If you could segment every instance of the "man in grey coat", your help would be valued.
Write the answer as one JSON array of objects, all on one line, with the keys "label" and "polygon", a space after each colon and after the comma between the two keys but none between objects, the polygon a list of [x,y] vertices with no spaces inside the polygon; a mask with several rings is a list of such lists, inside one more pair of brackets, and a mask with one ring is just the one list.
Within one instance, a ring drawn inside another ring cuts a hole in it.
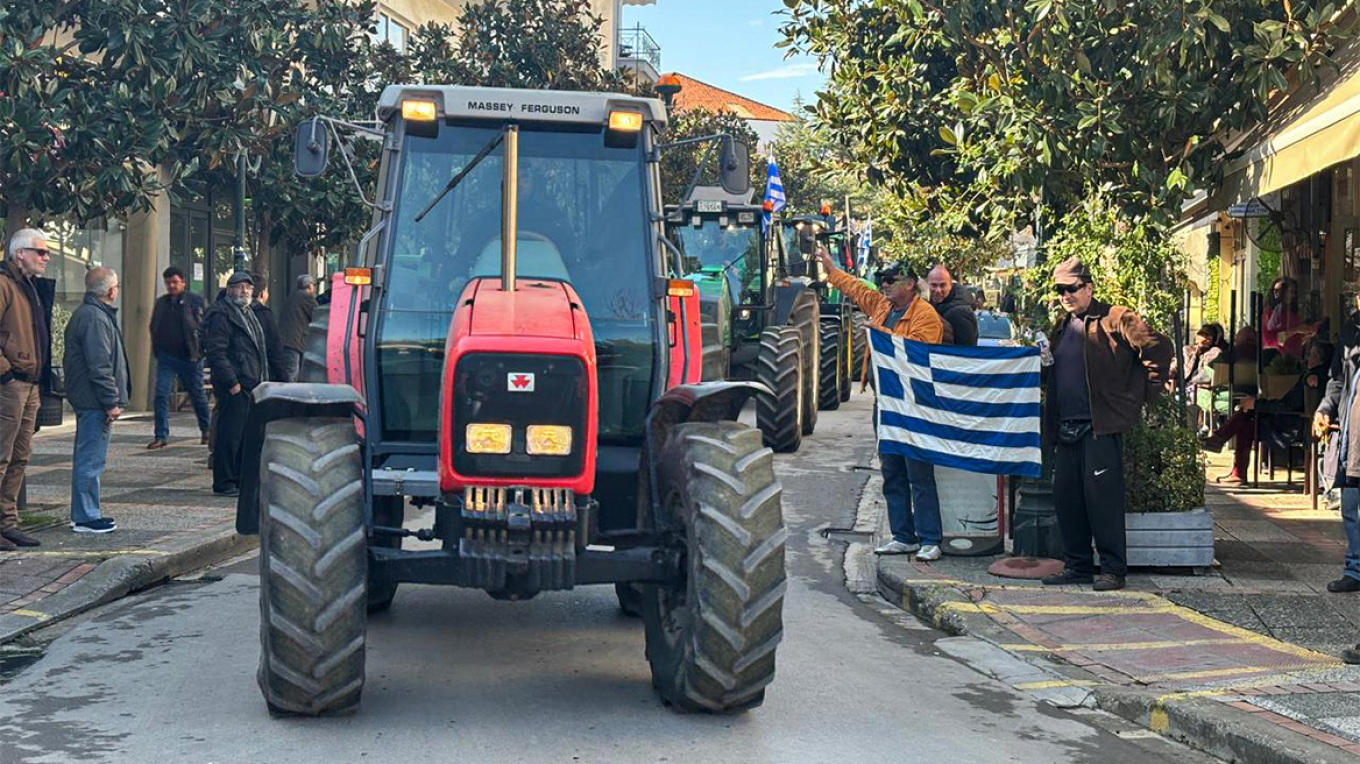
[{"label": "man in grey coat", "polygon": [[73,531],[84,533],[107,533],[117,529],[112,517],[103,517],[99,504],[100,480],[105,467],[112,423],[120,417],[130,398],[130,375],[124,343],[118,328],[115,304],[119,291],[118,275],[111,268],[97,267],[86,273],[84,302],[73,314],[66,327],[64,365],[68,399],[78,416],[73,455],[71,514]]}]

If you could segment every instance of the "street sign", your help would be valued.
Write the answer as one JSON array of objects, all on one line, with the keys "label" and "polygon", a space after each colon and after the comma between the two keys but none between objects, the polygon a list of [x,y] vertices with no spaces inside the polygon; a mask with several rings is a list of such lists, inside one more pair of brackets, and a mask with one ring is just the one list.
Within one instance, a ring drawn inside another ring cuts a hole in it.
[{"label": "street sign", "polygon": [[1270,211],[1259,199],[1254,199],[1249,202],[1231,205],[1227,213],[1230,218],[1262,218],[1269,217]]}]

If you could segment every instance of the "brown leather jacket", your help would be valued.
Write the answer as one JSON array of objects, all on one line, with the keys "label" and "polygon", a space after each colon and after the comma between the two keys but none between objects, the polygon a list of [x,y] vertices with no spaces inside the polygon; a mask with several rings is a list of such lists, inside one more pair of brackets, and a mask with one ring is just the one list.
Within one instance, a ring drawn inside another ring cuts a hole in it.
[{"label": "brown leather jacket", "polygon": [[[1131,429],[1138,421],[1143,404],[1155,399],[1168,379],[1175,352],[1170,340],[1152,329],[1134,310],[1093,300],[1086,313],[1085,363],[1090,399],[1093,431],[1098,435],[1119,434]],[[1050,373],[1047,380],[1046,433],[1056,433],[1056,375]],[[1058,322],[1050,335],[1051,347],[1057,349],[1059,338],[1071,319],[1066,314]]]},{"label": "brown leather jacket", "polygon": [[34,318],[34,308],[33,301],[39,299],[32,284],[22,282],[23,277],[13,270],[9,262],[0,263],[0,377],[5,381],[16,378],[32,382],[39,382],[45,362],[44,354],[51,351],[47,348],[38,348]]}]

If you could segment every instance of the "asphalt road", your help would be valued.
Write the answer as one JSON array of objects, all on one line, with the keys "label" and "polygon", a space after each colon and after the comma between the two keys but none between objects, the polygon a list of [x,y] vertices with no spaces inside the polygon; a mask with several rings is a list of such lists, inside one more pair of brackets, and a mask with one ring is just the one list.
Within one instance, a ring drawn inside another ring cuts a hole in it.
[{"label": "asphalt road", "polygon": [[819,528],[850,527],[863,483],[872,443],[867,400],[859,396],[839,412],[823,412],[817,433],[794,455],[779,458],[786,521],[791,531],[785,639],[779,650],[778,674],[762,708],[734,717],[681,715],[663,706],[651,690],[640,622],[619,616],[611,588],[593,587],[517,603],[495,602],[480,592],[404,585],[391,612],[371,619],[367,685],[360,714],[336,719],[270,719],[255,684],[258,608],[253,559],[122,601],[75,625],[58,629],[44,656],[0,688],[0,762],[71,762],[403,762],[442,761],[521,762],[1097,762],[1212,761],[1099,713],[1060,711],[990,679],[932,647],[944,635],[907,619],[888,619],[845,589],[841,545],[822,538]]}]

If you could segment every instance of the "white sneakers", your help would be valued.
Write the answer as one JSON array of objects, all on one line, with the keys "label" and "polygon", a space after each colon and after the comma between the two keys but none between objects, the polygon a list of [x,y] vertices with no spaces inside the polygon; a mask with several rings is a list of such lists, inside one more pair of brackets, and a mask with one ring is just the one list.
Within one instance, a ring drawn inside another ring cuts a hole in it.
[{"label": "white sneakers", "polygon": [[875,549],[875,554],[884,555],[888,555],[909,554],[917,551],[921,548],[919,544],[908,544],[894,539],[883,545]]},{"label": "white sneakers", "polygon": [[922,561],[932,561],[940,559],[942,553],[939,545],[932,545],[908,544],[894,539],[875,549],[875,554],[882,555],[895,555],[916,553],[916,559]]}]

